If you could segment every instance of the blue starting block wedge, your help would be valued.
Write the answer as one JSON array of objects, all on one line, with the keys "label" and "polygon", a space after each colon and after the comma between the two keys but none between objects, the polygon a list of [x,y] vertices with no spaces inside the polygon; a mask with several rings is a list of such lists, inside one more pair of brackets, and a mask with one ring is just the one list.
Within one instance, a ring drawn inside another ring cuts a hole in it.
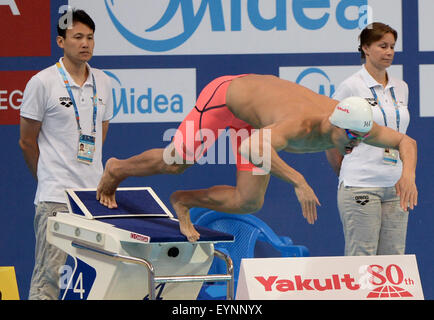
[{"label": "blue starting block wedge", "polygon": [[69,254],[70,265],[65,265],[61,275],[61,299],[196,299],[203,281],[228,281],[228,299],[233,298],[233,274],[217,275],[207,275],[215,255],[227,262],[229,271],[231,271],[231,258],[213,249],[215,243],[235,240],[232,235],[197,226],[197,230],[201,235],[199,241],[191,243],[180,233],[178,221],[150,187],[142,188],[118,188],[116,195],[117,208],[110,209],[100,204],[96,197],[96,189],[66,189],[69,212],[60,212],[48,219],[47,232],[47,241]]}]

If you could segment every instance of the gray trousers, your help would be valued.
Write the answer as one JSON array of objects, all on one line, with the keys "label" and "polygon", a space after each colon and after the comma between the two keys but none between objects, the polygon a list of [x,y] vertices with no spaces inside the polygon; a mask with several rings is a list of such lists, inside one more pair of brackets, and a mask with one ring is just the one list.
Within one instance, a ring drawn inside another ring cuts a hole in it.
[{"label": "gray trousers", "polygon": [[36,208],[34,223],[34,228],[36,241],[35,248],[35,263],[30,285],[29,300],[58,300],[60,290],[59,285],[59,269],[66,263],[67,254],[56,247],[50,244],[46,240],[46,235],[47,221],[48,217],[53,215],[53,212],[68,211],[67,204],[51,202],[39,202]]},{"label": "gray trousers", "polygon": [[360,255],[381,255],[404,254],[405,250],[406,236],[408,220],[408,212],[403,211],[400,206],[399,198],[396,194],[395,187],[380,187],[376,188],[356,187],[343,186],[342,182],[338,191],[338,206],[343,227],[345,239],[345,255],[349,256]]}]

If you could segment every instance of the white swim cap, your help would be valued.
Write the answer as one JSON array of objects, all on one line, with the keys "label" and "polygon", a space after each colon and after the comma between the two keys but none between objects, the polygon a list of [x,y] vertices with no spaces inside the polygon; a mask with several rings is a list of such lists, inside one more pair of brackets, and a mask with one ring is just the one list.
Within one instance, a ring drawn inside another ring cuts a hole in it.
[{"label": "white swim cap", "polygon": [[373,123],[373,115],[372,111],[371,106],[366,99],[359,97],[354,96],[346,98],[336,105],[335,109],[329,119],[332,124],[340,128],[352,130],[360,132],[368,132],[371,130]]}]

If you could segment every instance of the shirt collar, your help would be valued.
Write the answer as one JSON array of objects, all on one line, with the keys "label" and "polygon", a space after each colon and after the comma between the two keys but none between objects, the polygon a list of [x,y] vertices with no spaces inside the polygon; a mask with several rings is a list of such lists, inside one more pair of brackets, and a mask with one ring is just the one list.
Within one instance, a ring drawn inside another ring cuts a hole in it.
[{"label": "shirt collar", "polygon": [[[63,58],[62,56],[59,60],[59,62],[61,65],[68,79],[71,86],[79,87],[79,85],[77,85],[65,67],[63,63]],[[92,77],[92,72],[90,67],[88,63],[86,61],[86,66],[88,70],[88,76],[84,84],[82,85],[84,86],[88,85],[93,86]],[[61,72],[58,72],[59,76],[60,76],[62,85],[65,87],[67,87],[66,86],[60,73]]]},{"label": "shirt collar", "polygon": [[[382,84],[378,83],[369,73],[366,69],[365,65],[362,66],[361,75],[368,88],[375,87],[379,86],[382,87]],[[388,82],[385,89],[388,89],[392,87],[395,87],[395,83],[394,79],[390,77],[389,73],[388,75]]]}]

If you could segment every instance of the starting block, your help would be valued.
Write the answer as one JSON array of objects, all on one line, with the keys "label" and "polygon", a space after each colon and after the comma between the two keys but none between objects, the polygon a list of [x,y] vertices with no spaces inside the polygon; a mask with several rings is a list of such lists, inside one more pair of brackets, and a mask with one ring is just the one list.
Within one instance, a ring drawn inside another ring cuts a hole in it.
[{"label": "starting block", "polygon": [[[47,231],[47,241],[69,254],[68,261],[72,260],[73,268],[67,264],[62,268],[60,280],[61,293],[59,299],[91,299],[95,300],[110,299],[176,299],[183,300],[196,299],[204,281],[226,281],[228,285],[227,299],[233,299],[233,267],[230,257],[214,249],[214,243],[235,241],[232,235],[197,226],[200,237],[199,241],[191,244],[179,230],[179,223],[150,187],[141,188],[118,188],[116,195],[117,208],[110,209],[100,204],[96,199],[96,189],[66,189],[69,212],[59,212],[54,216],[48,218]],[[214,258],[224,259],[227,266],[227,274],[207,275]]]}]

